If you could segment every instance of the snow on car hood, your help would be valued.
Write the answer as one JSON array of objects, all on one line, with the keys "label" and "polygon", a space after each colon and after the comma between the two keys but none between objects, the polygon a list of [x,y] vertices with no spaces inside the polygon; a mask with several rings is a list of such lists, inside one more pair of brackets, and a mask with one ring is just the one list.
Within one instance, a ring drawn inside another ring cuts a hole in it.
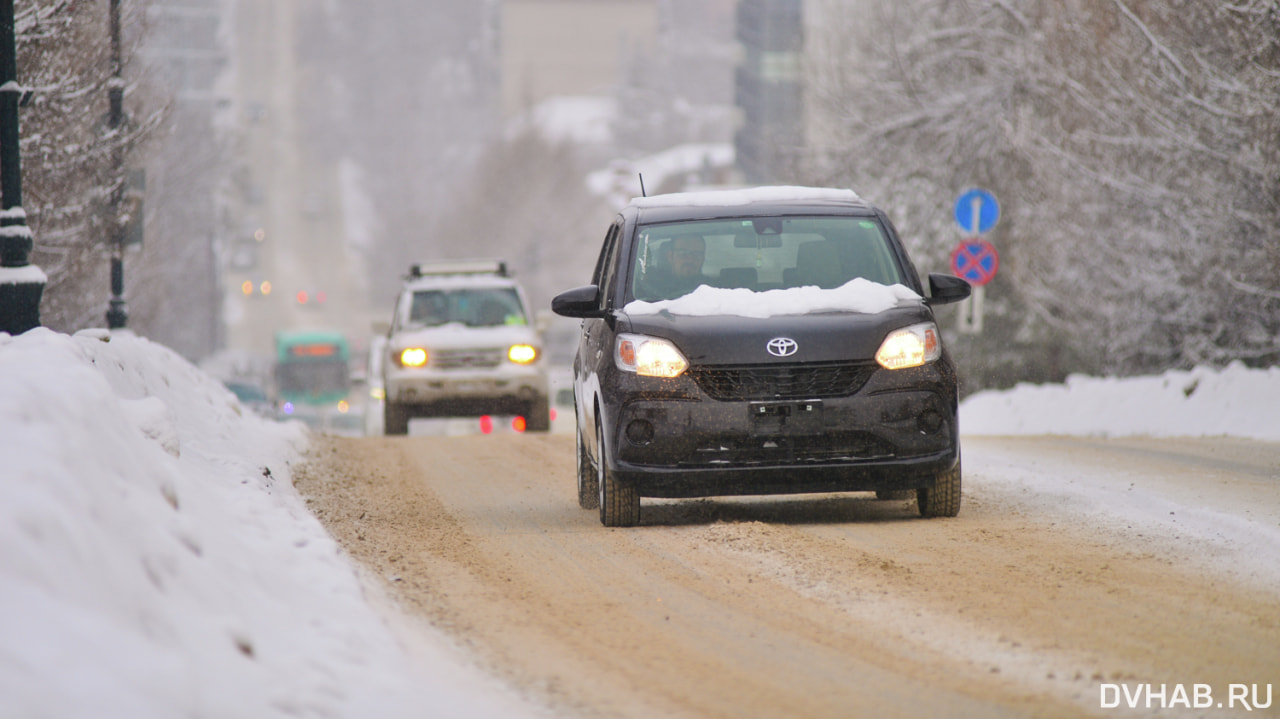
[{"label": "snow on car hood", "polygon": [[905,304],[920,302],[923,298],[912,290],[900,284],[887,286],[861,278],[856,278],[833,290],[810,286],[754,292],[748,289],[726,289],[702,285],[689,294],[676,299],[651,302],[636,300],[627,304],[623,311],[631,315],[642,315],[666,312],[674,315],[697,316],[737,316],[755,318],[828,312],[850,312],[874,314]]}]

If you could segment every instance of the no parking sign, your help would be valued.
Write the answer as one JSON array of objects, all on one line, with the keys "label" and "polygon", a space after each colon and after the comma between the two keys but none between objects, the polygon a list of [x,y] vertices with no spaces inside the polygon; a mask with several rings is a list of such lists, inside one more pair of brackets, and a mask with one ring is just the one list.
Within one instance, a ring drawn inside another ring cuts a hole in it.
[{"label": "no parking sign", "polygon": [[966,280],[972,285],[980,287],[990,282],[999,267],[998,253],[992,244],[984,239],[969,239],[958,244],[951,256],[951,267],[953,274]]},{"label": "no parking sign", "polygon": [[964,192],[957,198],[954,208],[954,216],[962,231],[972,236],[961,241],[952,253],[951,266],[953,273],[969,282],[974,288],[969,298],[961,305],[959,328],[961,332],[970,333],[980,332],[982,328],[984,286],[991,281],[999,267],[999,258],[993,244],[978,236],[991,230],[998,220],[1000,212],[999,204],[993,194],[983,189],[973,188]]}]

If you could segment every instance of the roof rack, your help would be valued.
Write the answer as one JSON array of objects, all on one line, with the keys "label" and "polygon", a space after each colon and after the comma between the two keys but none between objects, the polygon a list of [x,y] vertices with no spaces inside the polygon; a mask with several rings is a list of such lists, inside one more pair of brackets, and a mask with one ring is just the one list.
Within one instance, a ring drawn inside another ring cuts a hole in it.
[{"label": "roof rack", "polygon": [[409,279],[431,275],[495,274],[504,277],[509,276],[506,260],[494,259],[479,259],[477,260],[458,260],[417,263],[411,265]]}]

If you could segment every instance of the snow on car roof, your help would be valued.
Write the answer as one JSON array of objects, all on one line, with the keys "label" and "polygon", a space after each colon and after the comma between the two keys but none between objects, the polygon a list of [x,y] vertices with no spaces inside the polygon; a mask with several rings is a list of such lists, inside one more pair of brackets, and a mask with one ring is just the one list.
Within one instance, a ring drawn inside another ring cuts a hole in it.
[{"label": "snow on car roof", "polygon": [[505,288],[517,286],[517,282],[511,278],[498,275],[478,274],[457,274],[453,275],[425,275],[420,277],[408,279],[404,285],[410,290],[430,289],[489,288]]},{"label": "snow on car roof", "polygon": [[651,302],[636,300],[627,304],[624,309],[626,313],[640,315],[667,312],[674,315],[697,316],[734,316],[757,318],[827,312],[852,312],[873,314],[910,302],[918,302],[924,298],[901,284],[887,286],[861,278],[856,278],[832,290],[809,286],[755,292],[742,288],[727,289],[702,285],[689,294],[676,299]]},{"label": "snow on car roof", "polygon": [[641,208],[684,206],[727,206],[746,205],[759,202],[811,201],[815,200],[853,202],[861,201],[859,196],[850,189],[819,188],[796,186],[768,186],[733,190],[716,190],[669,194],[632,198],[631,205]]}]

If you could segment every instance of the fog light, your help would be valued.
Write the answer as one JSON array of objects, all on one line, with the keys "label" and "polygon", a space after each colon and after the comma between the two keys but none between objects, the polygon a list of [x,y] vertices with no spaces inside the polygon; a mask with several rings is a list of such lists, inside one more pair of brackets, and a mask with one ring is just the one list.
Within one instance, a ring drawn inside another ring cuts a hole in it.
[{"label": "fog light", "polygon": [[631,443],[642,446],[649,444],[653,439],[654,433],[654,429],[651,423],[646,420],[633,420],[627,425],[625,434]]},{"label": "fog light", "polygon": [[936,412],[931,410],[921,414],[918,420],[918,425],[922,432],[929,434],[937,432],[943,424],[943,418]]}]

